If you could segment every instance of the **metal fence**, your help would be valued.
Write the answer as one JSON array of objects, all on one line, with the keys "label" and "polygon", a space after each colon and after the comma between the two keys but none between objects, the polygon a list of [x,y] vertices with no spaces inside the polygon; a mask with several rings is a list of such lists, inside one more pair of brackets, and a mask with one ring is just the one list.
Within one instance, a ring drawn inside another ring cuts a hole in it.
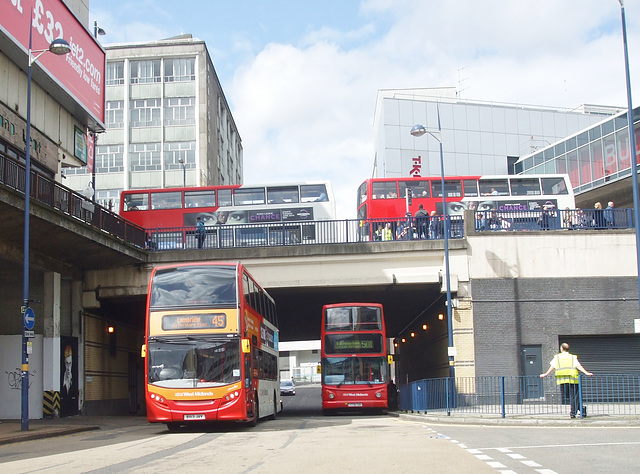
[{"label": "metal fence", "polygon": [[[94,227],[119,239],[142,248],[145,244],[145,230],[138,226],[123,219],[118,215],[96,204],[82,195],[32,170],[31,171],[30,195],[31,199],[47,205],[54,209]],[[26,169],[24,165],[0,154],[0,184],[24,194]]]},{"label": "metal fence", "polygon": [[[494,415],[502,417],[524,415],[569,415],[570,409],[569,400],[563,399],[561,387],[557,385],[553,376],[542,379],[538,376],[499,376],[501,377],[447,378],[425,379],[404,385],[399,388],[399,407],[401,411],[429,413]],[[606,415],[640,415],[640,374],[625,374],[623,375],[595,375],[591,377],[579,376],[578,407],[586,407],[577,416]]]},{"label": "metal fence", "polygon": [[548,209],[546,210],[522,211],[508,210],[475,212],[476,231],[523,231],[546,230],[584,230],[607,229],[624,229],[634,227],[632,209],[626,209]]},{"label": "metal fence", "polygon": [[[432,226],[432,232],[424,232],[420,222],[410,216],[397,219],[343,220],[291,222],[207,226],[202,243],[200,248],[195,226],[184,227],[147,229],[148,237],[147,247],[152,250],[205,249],[249,247],[290,246],[320,244],[340,244],[362,242],[424,240],[428,239],[437,240],[443,239],[444,233],[441,216],[432,216],[437,225]],[[450,239],[462,238],[464,233],[462,216],[452,216],[448,227]],[[378,229],[387,229],[384,233]]]}]

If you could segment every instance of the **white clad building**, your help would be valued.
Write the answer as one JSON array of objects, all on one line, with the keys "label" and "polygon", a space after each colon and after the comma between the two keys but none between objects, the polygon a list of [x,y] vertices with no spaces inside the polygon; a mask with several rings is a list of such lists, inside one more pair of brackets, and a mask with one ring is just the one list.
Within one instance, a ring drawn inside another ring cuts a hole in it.
[{"label": "white clad building", "polygon": [[[96,151],[96,200],[106,207],[110,204],[117,210],[120,190],[134,189],[231,184],[241,184],[243,179],[243,157],[242,142],[205,43],[189,35],[144,43],[107,45],[105,124],[108,132],[98,136]],[[77,190],[83,190],[93,178],[85,167],[66,171],[65,185]]]}]

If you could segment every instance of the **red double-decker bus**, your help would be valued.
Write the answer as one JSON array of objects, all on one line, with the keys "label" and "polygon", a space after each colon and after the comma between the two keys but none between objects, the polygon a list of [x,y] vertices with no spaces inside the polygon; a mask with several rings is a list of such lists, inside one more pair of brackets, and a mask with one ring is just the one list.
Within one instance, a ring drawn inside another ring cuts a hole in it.
[{"label": "red double-decker bus", "polygon": [[322,384],[322,408],[324,414],[330,414],[337,411],[374,409],[382,411],[388,408],[387,385],[389,381],[384,318],[382,305],[375,303],[343,303],[323,306],[321,338]]},{"label": "red double-decker bus", "polygon": [[146,359],[145,370],[147,418],[149,422],[166,423],[169,429],[175,429],[186,423],[213,421],[239,421],[254,425],[261,416],[274,419],[280,410],[278,374],[278,333],[275,303],[268,293],[259,286],[241,263],[214,263],[206,262],[157,267],[151,273],[147,303],[145,344],[142,352]]},{"label": "red double-decker bus", "polygon": [[[464,210],[469,209],[486,212],[495,211],[527,210],[532,211],[541,210],[546,203],[550,202],[558,209],[575,209],[575,198],[569,177],[565,174],[553,175],[531,175],[466,176],[462,177],[445,177],[445,198],[448,216],[462,215]],[[374,178],[365,180],[359,187],[357,194],[357,215],[359,220],[383,219],[387,218],[394,219],[402,218],[408,213],[415,214],[421,204],[428,213],[434,212],[438,215],[442,215],[442,182],[440,177],[408,177],[404,178]]]}]

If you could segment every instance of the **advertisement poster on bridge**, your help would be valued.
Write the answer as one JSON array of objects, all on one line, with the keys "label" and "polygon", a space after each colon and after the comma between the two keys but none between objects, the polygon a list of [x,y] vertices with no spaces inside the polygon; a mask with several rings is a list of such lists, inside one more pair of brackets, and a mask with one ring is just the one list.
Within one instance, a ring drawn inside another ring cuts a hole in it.
[{"label": "advertisement poster on bridge", "polygon": [[60,395],[61,409],[60,413],[62,417],[78,415],[78,339],[75,337],[70,337],[62,336],[60,340],[61,342],[61,348],[60,355],[61,359],[60,370],[61,377],[60,390]]}]

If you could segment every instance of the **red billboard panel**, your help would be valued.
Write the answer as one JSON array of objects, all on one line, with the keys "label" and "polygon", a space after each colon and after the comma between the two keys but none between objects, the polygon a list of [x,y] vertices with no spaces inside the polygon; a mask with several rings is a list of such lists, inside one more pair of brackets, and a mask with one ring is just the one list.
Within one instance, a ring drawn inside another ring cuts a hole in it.
[{"label": "red billboard panel", "polygon": [[0,0],[0,25],[4,31],[10,35],[14,41],[28,50],[30,29],[32,29],[32,50],[46,50],[54,39],[63,38],[71,45],[71,52],[64,57],[60,57],[53,54],[44,54],[36,61],[90,112],[99,122],[104,122],[104,101],[105,53],[93,37],[81,24],[61,0]]}]

